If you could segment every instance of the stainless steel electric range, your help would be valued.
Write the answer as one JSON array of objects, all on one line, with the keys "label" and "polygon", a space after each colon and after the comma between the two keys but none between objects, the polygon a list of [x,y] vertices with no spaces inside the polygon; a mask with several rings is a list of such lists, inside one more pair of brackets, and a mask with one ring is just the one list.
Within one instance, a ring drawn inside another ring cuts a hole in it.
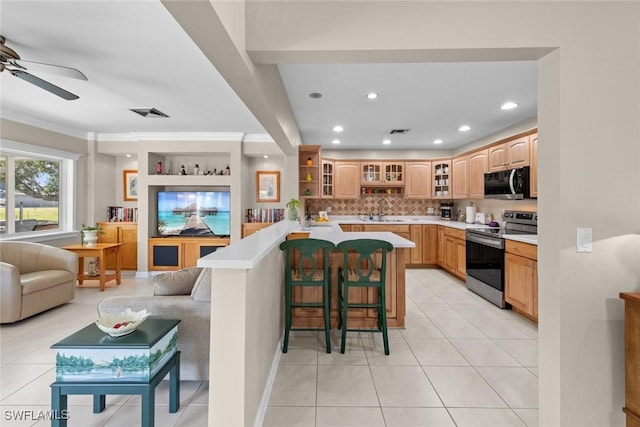
[{"label": "stainless steel electric range", "polygon": [[505,284],[504,261],[505,242],[503,236],[507,234],[537,235],[537,212],[505,211],[503,218],[506,226],[498,228],[466,229],[466,284],[469,289],[501,308],[510,308],[509,304],[505,302],[504,297]]}]

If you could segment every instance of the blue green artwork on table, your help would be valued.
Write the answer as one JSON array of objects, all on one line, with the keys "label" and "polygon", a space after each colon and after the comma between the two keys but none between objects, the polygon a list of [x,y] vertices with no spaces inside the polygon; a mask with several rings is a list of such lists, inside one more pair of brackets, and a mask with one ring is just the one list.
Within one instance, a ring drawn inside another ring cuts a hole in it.
[{"label": "blue green artwork on table", "polygon": [[[177,326],[150,348],[128,348],[110,347],[86,349],[65,348],[58,350],[56,357],[56,381],[73,381],[77,382],[98,380],[107,381],[148,381],[166,362],[177,350]],[[105,334],[105,339],[118,339],[109,337]]]}]

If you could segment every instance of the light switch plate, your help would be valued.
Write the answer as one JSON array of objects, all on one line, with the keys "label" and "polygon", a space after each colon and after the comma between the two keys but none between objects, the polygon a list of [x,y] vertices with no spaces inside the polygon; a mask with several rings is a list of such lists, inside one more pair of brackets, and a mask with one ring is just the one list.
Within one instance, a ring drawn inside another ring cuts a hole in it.
[{"label": "light switch plate", "polygon": [[577,246],[576,253],[592,253],[592,228],[577,228]]}]

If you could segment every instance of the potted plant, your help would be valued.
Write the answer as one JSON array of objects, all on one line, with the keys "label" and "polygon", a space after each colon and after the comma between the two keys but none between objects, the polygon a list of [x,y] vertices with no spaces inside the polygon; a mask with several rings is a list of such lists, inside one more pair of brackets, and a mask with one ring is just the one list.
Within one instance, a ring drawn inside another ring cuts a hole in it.
[{"label": "potted plant", "polygon": [[297,220],[298,216],[298,208],[300,207],[300,203],[299,200],[293,198],[285,205],[288,209],[288,219],[291,220]]},{"label": "potted plant", "polygon": [[98,234],[105,234],[102,228],[96,225],[94,226],[88,226],[82,223],[82,243],[88,247],[95,246],[98,240]]}]

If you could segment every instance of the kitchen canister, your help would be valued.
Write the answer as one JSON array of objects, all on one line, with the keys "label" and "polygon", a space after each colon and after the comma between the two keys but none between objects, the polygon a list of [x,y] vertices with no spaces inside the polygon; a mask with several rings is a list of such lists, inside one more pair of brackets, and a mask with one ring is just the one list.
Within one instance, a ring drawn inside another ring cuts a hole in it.
[{"label": "kitchen canister", "polygon": [[469,223],[474,223],[476,214],[476,207],[474,206],[470,206],[466,207],[466,222]]}]

